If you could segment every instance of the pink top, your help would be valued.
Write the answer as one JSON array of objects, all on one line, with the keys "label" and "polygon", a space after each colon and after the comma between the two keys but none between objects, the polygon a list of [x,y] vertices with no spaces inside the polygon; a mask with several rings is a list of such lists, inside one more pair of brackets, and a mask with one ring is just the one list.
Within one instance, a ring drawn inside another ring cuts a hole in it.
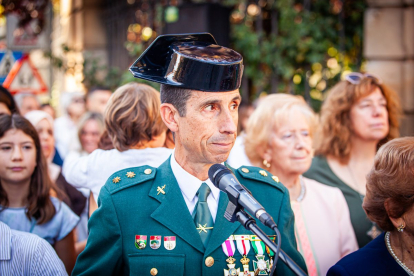
[{"label": "pink top", "polygon": [[351,222],[348,206],[342,193],[338,188],[330,187],[310,179],[302,177],[302,181],[306,191],[303,199],[299,202],[295,201],[291,201],[291,205],[295,215],[295,233],[297,238],[299,250],[304,257],[309,270],[309,275],[326,275],[329,268],[346,255],[358,249],[356,238]]}]

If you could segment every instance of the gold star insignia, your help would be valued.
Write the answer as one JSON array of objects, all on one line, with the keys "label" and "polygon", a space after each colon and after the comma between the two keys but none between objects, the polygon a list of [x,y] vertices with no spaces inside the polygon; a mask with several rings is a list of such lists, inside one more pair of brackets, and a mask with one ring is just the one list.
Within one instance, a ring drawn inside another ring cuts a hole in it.
[{"label": "gold star insignia", "polygon": [[206,231],[214,228],[212,227],[206,227],[207,225],[208,224],[202,225],[200,223],[198,228],[196,228],[196,230],[200,230],[199,234],[200,233],[202,232],[202,231],[206,233],[208,232]]},{"label": "gold star insignia", "polygon": [[133,178],[137,175],[133,172],[127,172],[126,175],[128,178]]},{"label": "gold star insignia", "polygon": [[163,187],[158,186],[157,189],[158,193],[156,194],[159,195],[161,193],[165,195],[165,191],[164,190],[166,186],[166,185],[162,186]]},{"label": "gold star insignia", "polygon": [[115,184],[120,182],[121,180],[122,179],[118,176],[112,179],[113,184],[114,182]]},{"label": "gold star insignia", "polygon": [[272,176],[272,178],[275,182],[279,182],[279,178],[276,176]]},{"label": "gold star insignia", "polygon": [[267,176],[269,175],[265,172],[267,171],[261,170],[259,172],[261,175],[266,177]]}]

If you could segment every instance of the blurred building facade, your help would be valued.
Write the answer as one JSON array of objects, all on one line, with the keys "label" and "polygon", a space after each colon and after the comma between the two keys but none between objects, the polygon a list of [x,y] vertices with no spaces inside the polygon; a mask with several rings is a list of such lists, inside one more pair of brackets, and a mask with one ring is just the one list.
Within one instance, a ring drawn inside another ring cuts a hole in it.
[{"label": "blurred building facade", "polygon": [[404,114],[401,127],[401,136],[414,136],[414,27],[414,0],[367,0],[369,7],[365,12],[364,35],[364,56],[367,62],[366,69],[369,72],[378,75],[384,82],[397,91],[400,97]]},{"label": "blurred building facade", "polygon": [[[83,62],[86,56],[96,58],[103,65],[115,66],[124,71],[136,57],[129,54],[125,47],[128,26],[137,20],[137,10],[135,6],[144,2],[148,3],[148,10],[139,15],[145,14],[147,20],[152,21],[156,15],[152,6],[156,1],[140,1],[128,0],[122,1],[100,0],[62,0],[54,2],[54,13],[51,40],[52,51],[57,55],[62,52],[62,43],[75,51],[66,56],[77,64],[69,73],[57,70],[53,70],[52,98],[61,91],[73,91],[86,90],[82,83],[83,75]],[[364,28],[364,57],[366,61],[366,70],[379,76],[399,94],[404,112],[401,129],[401,135],[414,135],[414,28],[414,0],[367,0],[369,6],[365,13]],[[153,27],[154,34],[161,34],[163,30],[157,26]],[[183,1],[176,1],[179,5]],[[168,26],[164,31],[168,31]]]}]

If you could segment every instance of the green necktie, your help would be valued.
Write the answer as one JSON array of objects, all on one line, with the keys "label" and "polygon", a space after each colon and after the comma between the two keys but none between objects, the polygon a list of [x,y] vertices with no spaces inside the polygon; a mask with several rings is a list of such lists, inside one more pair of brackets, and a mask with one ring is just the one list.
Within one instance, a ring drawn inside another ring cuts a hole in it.
[{"label": "green necktie", "polygon": [[202,184],[197,192],[198,200],[193,213],[194,219],[195,224],[205,248],[206,248],[213,229],[214,222],[209,209],[207,201],[207,198],[211,191],[209,187],[206,183],[202,183]]}]

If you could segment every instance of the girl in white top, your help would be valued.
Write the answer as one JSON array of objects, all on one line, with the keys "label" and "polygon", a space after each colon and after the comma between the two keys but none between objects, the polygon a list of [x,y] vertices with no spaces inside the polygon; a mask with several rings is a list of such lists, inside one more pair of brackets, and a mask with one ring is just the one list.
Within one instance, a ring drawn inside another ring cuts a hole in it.
[{"label": "girl in white top", "polygon": [[289,190],[292,208],[295,215],[295,232],[299,250],[305,259],[309,275],[326,275],[328,269],[344,256],[358,249],[355,234],[352,227],[348,208],[344,196],[340,190],[303,177],[302,174],[308,170],[311,164],[313,152],[312,145],[313,127],[315,123],[315,116],[302,97],[285,94],[277,94],[268,96],[262,100],[248,122],[245,139],[245,150],[252,164],[268,170],[277,177]]},{"label": "girl in white top", "polygon": [[171,154],[172,150],[162,147],[165,141],[167,128],[162,121],[159,112],[160,102],[159,93],[153,88],[144,84],[130,83],[118,88],[111,97],[104,114],[105,124],[106,131],[111,139],[115,149],[109,150],[96,150],[87,156],[81,157],[73,155],[68,156],[65,161],[63,167],[63,173],[67,181],[76,187],[81,188],[87,188],[92,191],[95,201],[97,201],[101,187],[105,184],[106,180],[115,172],[125,168],[146,165],[157,167],[165,161]]}]

